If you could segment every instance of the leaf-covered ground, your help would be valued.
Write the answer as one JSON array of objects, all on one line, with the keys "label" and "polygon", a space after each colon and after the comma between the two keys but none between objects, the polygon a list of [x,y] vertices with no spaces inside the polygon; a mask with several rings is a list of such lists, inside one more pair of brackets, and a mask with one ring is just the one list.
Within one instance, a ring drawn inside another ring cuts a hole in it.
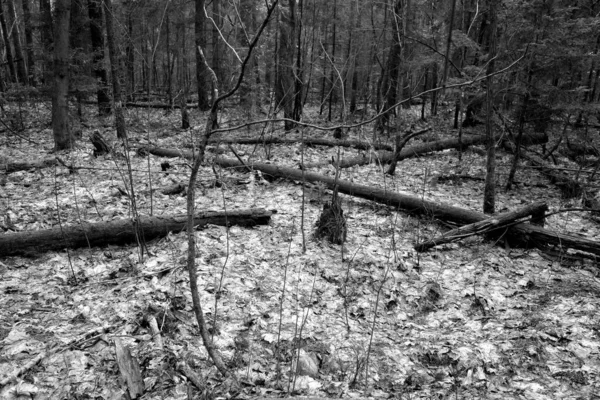
[{"label": "leaf-covered ground", "polygon": [[[475,237],[420,254],[413,252],[414,242],[436,235],[445,228],[435,221],[410,216],[375,203],[341,195],[348,225],[347,241],[343,247],[316,240],[312,234],[323,205],[331,195],[320,186],[282,180],[270,181],[258,173],[246,174],[207,165],[201,168],[196,210],[230,210],[258,207],[277,210],[270,225],[253,228],[210,226],[197,231],[197,265],[201,299],[216,346],[243,385],[240,397],[299,395],[329,397],[505,399],[594,399],[600,392],[600,283],[597,264],[550,257],[537,250],[503,248]],[[141,258],[137,246],[82,249],[38,254],[32,258],[11,257],[0,259],[0,382],[22,367],[23,373],[0,388],[0,398],[76,399],[121,399],[125,390],[116,361],[114,339],[121,338],[141,365],[147,399],[173,399],[227,397],[227,387],[210,362],[197,331],[186,269],[187,241],[184,233],[175,232],[146,244],[151,254]],[[162,158],[136,156],[135,146],[149,142],[162,146],[184,148],[200,137],[202,128],[184,132],[177,129],[179,116],[162,111],[131,110],[128,115],[131,150],[127,153],[114,136],[110,120],[99,121],[90,108],[81,127],[84,136],[73,152],[58,155],[69,164],[79,167],[75,174],[63,167],[16,172],[3,177],[0,195],[4,225],[22,231],[131,217],[131,203],[126,194],[127,156],[130,160],[139,213],[158,215],[185,212],[185,195],[161,195],[161,188],[187,181],[190,165],[183,159],[168,159],[170,168],[162,172]],[[442,179],[452,173],[484,177],[484,156],[468,150],[459,164],[456,151],[446,151],[400,162],[395,177],[384,176],[382,167],[375,164],[342,170],[341,179],[408,193],[478,211],[482,207],[483,181]],[[544,198],[552,210],[578,206],[578,200],[563,201],[558,191],[533,168],[520,168],[514,191],[501,191],[512,158],[499,152],[497,211],[510,210]],[[25,131],[4,134],[0,154],[3,160],[32,160],[53,156],[49,109],[39,105],[29,111]],[[241,157],[293,166],[338,157],[338,148],[287,146],[233,146]],[[599,227],[587,212],[564,212],[548,217],[546,228],[598,239]],[[97,129],[115,146],[115,155],[94,158],[87,135]],[[203,379],[204,389],[194,388],[181,371],[180,363],[186,363]],[[165,348],[159,349],[148,328],[148,316],[156,317]],[[447,121],[433,121],[433,132],[440,137],[455,135]],[[246,130],[235,135],[282,135],[281,126],[270,126],[264,131]],[[371,126],[349,132],[351,138],[371,139]],[[356,155],[358,150],[341,148],[340,157]],[[332,166],[316,171],[333,177]],[[304,135],[331,135],[306,129]],[[197,127],[205,126],[201,118],[195,114]],[[209,160],[216,154],[212,145]]]}]

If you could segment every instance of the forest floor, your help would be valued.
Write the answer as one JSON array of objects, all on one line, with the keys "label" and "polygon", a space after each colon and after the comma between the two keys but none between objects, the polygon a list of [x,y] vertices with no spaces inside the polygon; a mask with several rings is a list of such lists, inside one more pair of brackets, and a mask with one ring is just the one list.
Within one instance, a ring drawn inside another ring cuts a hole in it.
[{"label": "forest floor", "polygon": [[[197,231],[197,266],[201,299],[215,344],[243,386],[237,397],[284,396],[426,399],[600,399],[600,269],[590,261],[572,263],[531,249],[501,247],[477,236],[423,253],[413,251],[414,242],[437,235],[446,228],[432,220],[415,217],[379,204],[341,194],[348,227],[347,241],[342,247],[313,238],[314,225],[330,193],[318,185],[304,186],[287,180],[268,181],[260,174],[226,170],[206,164],[200,171],[196,210],[231,210],[259,207],[278,210],[269,225],[252,228],[209,226]],[[0,398],[71,399],[122,399],[125,388],[116,362],[114,338],[120,338],[141,366],[146,399],[226,398],[229,394],[207,354],[196,328],[186,268],[187,240],[183,231],[146,243],[150,254],[141,258],[136,245],[77,249],[0,259],[0,381],[38,356],[38,362],[0,388]],[[111,118],[102,121],[92,108],[84,109],[83,138],[72,152],[59,154],[68,163],[82,168],[73,173],[61,166],[6,174],[0,187],[0,213],[16,232],[131,217],[131,202],[125,194],[126,161],[123,147],[116,141]],[[394,177],[383,175],[383,168],[377,164],[344,169],[340,178],[357,183],[411,193],[434,201],[481,211],[484,181],[439,179],[452,174],[485,177],[485,156],[468,149],[459,163],[455,149],[401,161]],[[139,155],[129,150],[138,211],[146,215],[186,213],[186,195],[162,195],[159,189],[188,180],[189,162],[170,158],[168,171],[161,170],[162,158]],[[579,199],[563,200],[558,190],[533,168],[520,167],[516,179],[519,183],[509,193],[503,190],[512,157],[498,152],[497,212],[511,210],[544,198],[551,211],[579,206]],[[182,148],[200,137],[205,122],[194,112],[197,129],[180,131],[178,112],[132,109],[127,116],[131,146],[150,142],[161,147]],[[49,108],[39,104],[25,111],[27,126],[17,136],[7,130],[1,139],[1,159],[32,160],[54,156]],[[338,148],[297,145],[233,145],[240,156],[288,166],[337,158]],[[546,228],[592,239],[600,239],[600,226],[588,212],[571,211],[548,216]],[[96,129],[115,146],[117,155],[94,157],[87,135]],[[448,118],[431,119],[432,133],[441,138],[456,137]],[[186,361],[202,378],[204,389],[193,387],[177,366]],[[148,315],[156,316],[164,343],[162,350],[154,341],[146,322]],[[371,139],[371,125],[351,131],[348,138]],[[358,150],[340,147],[341,158],[356,155]],[[333,166],[325,166],[315,171],[334,177]],[[269,128],[268,135],[284,135],[279,124]],[[253,129],[233,134],[257,137],[261,132]],[[332,135],[306,128],[304,136]]]}]

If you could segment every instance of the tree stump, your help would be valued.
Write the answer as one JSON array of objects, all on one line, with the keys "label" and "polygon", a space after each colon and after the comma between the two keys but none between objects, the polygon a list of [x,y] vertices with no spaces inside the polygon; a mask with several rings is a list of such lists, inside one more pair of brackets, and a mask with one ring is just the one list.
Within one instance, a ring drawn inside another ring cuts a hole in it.
[{"label": "tree stump", "polygon": [[97,130],[90,135],[90,140],[94,146],[93,154],[95,158],[101,155],[108,154],[111,152],[110,146],[107,143]]},{"label": "tree stump", "polygon": [[346,219],[343,214],[343,210],[341,206],[341,201],[338,195],[337,185],[334,190],[331,202],[326,202],[323,207],[323,210],[316,225],[315,237],[319,239],[324,237],[332,243],[340,245],[345,242],[347,234],[347,228]]}]

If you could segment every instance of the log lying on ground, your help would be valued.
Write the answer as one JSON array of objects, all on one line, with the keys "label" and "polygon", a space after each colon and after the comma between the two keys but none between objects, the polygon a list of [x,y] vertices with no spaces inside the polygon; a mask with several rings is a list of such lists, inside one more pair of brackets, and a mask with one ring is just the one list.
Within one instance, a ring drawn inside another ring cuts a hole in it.
[{"label": "log lying on ground", "polygon": [[385,150],[392,151],[394,150],[393,145],[382,143],[371,143],[367,141],[337,139],[319,138],[290,138],[268,137],[252,137],[250,138],[224,138],[220,139],[216,138],[211,138],[208,143],[215,144],[221,143],[228,144],[242,144],[246,145],[251,144],[284,144],[291,145],[301,143],[311,146],[325,146],[334,147],[336,146],[354,148],[362,150],[367,150],[373,148],[377,150]]},{"label": "log lying on ground", "polygon": [[526,217],[532,216],[532,223],[543,225],[543,219],[548,207],[546,203],[540,201],[519,209],[496,215],[487,219],[474,223],[462,226],[456,229],[451,230],[438,237],[416,244],[414,247],[416,251],[421,252],[425,251],[435,246],[461,240],[470,236],[486,234],[500,229],[505,228]]},{"label": "log lying on ground", "polygon": [[[482,135],[465,135],[459,143],[458,138],[448,139],[414,145],[403,149],[398,156],[397,161],[422,155],[427,153],[449,149],[465,148],[471,146],[485,143],[486,138]],[[380,151],[349,158],[341,161],[339,165],[342,168],[348,168],[354,166],[366,165],[373,162],[377,162],[384,164],[391,162],[394,158],[393,152]],[[524,139],[524,143],[533,144],[539,144],[546,143],[548,139],[547,135],[535,133],[528,136]],[[306,169],[310,168],[321,167],[330,163],[325,163],[305,164]]]},{"label": "log lying on ground", "polygon": [[[113,244],[118,245],[136,242],[136,231],[133,221],[129,219],[121,219],[116,221],[96,223],[86,223],[76,226],[59,227],[47,230],[29,231],[0,235],[0,257],[15,255],[31,255],[39,252],[64,249]],[[272,214],[276,212],[262,209],[248,209],[223,212],[204,212],[195,214],[195,226],[203,226],[207,224],[222,225],[236,225],[251,226],[269,223]],[[146,217],[141,217],[139,227],[145,240],[150,240],[157,237],[164,236],[169,232],[186,230],[187,216],[183,214],[173,215]]]},{"label": "log lying on ground", "polygon": [[8,161],[0,163],[0,172],[8,173],[12,173],[20,171],[24,171],[32,169],[40,169],[49,167],[59,164],[55,157],[46,159],[34,161],[16,162],[12,162]]},{"label": "log lying on ground", "polygon": [[[461,225],[473,223],[487,219],[489,215],[453,206],[435,203],[409,194],[398,192],[390,192],[383,189],[356,184],[343,180],[338,180],[337,184],[339,192],[384,204],[403,210],[411,214],[424,215],[444,221],[453,222]],[[564,249],[570,248],[600,255],[600,242],[552,231],[533,225],[520,223],[510,228],[509,235],[524,245],[543,247],[547,245],[554,245]],[[325,184],[332,190],[335,185],[335,179],[321,174],[271,164],[257,163],[249,163],[248,165],[269,175],[304,182],[321,182]],[[239,161],[221,156],[214,161],[224,167],[243,167]]]},{"label": "log lying on ground", "polygon": [[[527,161],[532,165],[538,167],[541,173],[547,177],[550,181],[560,189],[564,198],[570,198],[577,197],[583,193],[584,189],[582,183],[570,178],[569,175],[554,168],[543,160],[535,155],[525,153],[524,149],[521,148],[520,157]],[[513,153],[517,150],[514,144],[506,141],[503,145],[505,149]]]}]

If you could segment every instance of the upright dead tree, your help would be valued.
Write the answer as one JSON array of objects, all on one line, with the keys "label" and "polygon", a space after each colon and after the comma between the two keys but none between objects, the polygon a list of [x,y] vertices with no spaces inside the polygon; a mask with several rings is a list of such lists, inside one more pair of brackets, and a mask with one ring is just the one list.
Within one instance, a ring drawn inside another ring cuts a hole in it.
[{"label": "upright dead tree", "polygon": [[103,27],[101,3],[102,0],[88,0],[88,14],[90,22],[90,35],[93,54],[92,58],[94,74],[97,80],[97,87],[96,91],[97,95],[98,107],[100,115],[108,115],[111,111],[111,99],[108,92],[108,83],[107,72],[104,63],[105,54],[104,45]]},{"label": "upright dead tree", "polygon": [[[196,72],[198,95],[198,108],[204,111],[209,110],[211,105],[209,100],[208,93],[210,85],[208,66],[202,56],[203,55],[196,50]],[[205,0],[195,0],[195,18],[194,22],[195,32],[195,48],[206,49],[206,19]]]},{"label": "upright dead tree", "polygon": [[492,125],[493,105],[493,96],[492,92],[494,65],[494,60],[496,56],[496,44],[497,18],[496,14],[497,0],[488,0],[488,11],[489,27],[488,36],[489,44],[486,86],[486,133],[487,141],[486,145],[487,149],[486,177],[484,191],[483,211],[487,214],[493,214],[495,211],[495,190],[496,182],[495,169],[496,165],[495,154],[495,138]]}]

